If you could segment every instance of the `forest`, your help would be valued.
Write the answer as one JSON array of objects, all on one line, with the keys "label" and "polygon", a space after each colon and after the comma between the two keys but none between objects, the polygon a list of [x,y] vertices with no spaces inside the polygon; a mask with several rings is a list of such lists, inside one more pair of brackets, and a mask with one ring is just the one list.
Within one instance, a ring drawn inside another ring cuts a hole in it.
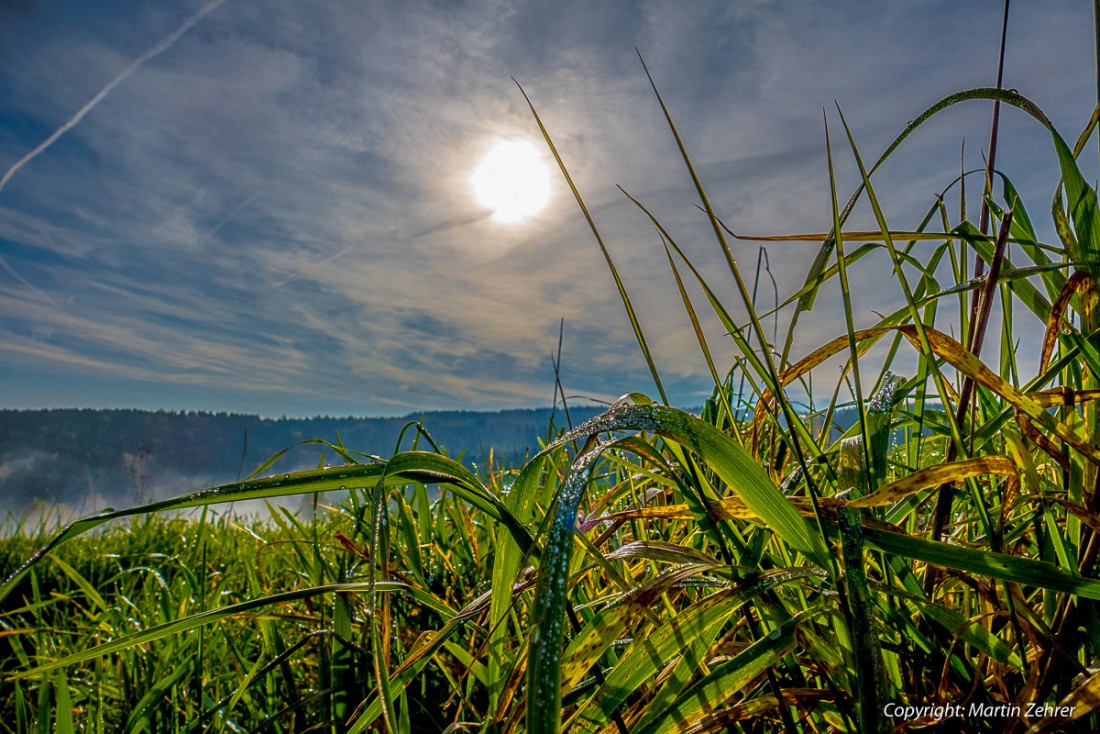
[{"label": "forest", "polygon": [[[403,446],[396,445],[405,425],[420,422],[432,442],[469,466],[486,466],[491,449],[495,462],[515,465],[540,449],[538,442],[552,425],[568,427],[569,420],[583,422],[600,411],[593,407],[570,407],[568,416],[559,408],[503,410],[498,412],[452,411],[412,413],[403,417],[361,417],[265,418],[254,415],[185,411],[106,410],[92,409],[0,410],[0,514],[23,515],[42,503],[80,514],[162,499],[246,476],[277,453],[291,447],[274,468],[289,471],[313,468],[335,456],[316,440],[345,445],[363,453],[387,457],[400,448],[410,448],[419,434],[416,430],[405,431]],[[432,448],[427,437],[420,437],[420,447]]]}]

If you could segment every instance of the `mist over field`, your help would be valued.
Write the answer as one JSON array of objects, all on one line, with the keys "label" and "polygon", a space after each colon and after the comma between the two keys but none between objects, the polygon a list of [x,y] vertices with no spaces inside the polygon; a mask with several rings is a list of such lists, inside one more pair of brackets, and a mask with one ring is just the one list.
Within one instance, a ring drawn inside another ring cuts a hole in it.
[{"label": "mist over field", "polygon": [[[449,455],[485,469],[491,449],[496,464],[516,465],[539,450],[539,436],[545,437],[553,411],[558,426],[568,425],[560,406],[555,412],[548,408],[491,412],[456,411],[420,413],[388,418],[332,417],[272,419],[240,414],[125,410],[0,410],[0,512],[19,516],[33,510],[62,507],[65,514],[82,514],[164,499],[244,477],[273,455],[299,442],[315,439],[344,444],[348,449],[386,458],[394,452],[403,426],[422,419],[428,433]],[[291,448],[270,470],[283,472],[317,468],[325,447],[309,444]],[[598,413],[598,407],[570,408],[570,418],[578,423]],[[417,431],[407,430],[401,448],[410,449]],[[324,464],[339,464],[343,461],[329,449]],[[419,438],[419,448],[431,449],[427,439]]]}]

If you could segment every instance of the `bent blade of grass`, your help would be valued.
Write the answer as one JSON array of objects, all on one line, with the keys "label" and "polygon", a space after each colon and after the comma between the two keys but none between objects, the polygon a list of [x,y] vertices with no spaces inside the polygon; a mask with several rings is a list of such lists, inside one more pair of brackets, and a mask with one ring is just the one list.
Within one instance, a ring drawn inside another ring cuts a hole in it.
[{"label": "bent blade of grass", "polygon": [[991,474],[998,474],[1006,476],[1012,481],[1018,484],[1019,480],[1015,462],[1005,456],[984,456],[971,459],[929,466],[918,470],[902,478],[883,486],[878,490],[868,495],[851,501],[848,506],[855,508],[881,507],[892,504],[920,491],[954,481]]},{"label": "bent blade of grass", "polygon": [[936,541],[926,540],[901,533],[864,526],[863,531],[865,542],[884,552],[899,555],[941,567],[954,569],[1011,582],[1100,600],[1100,581],[1075,575],[1059,568],[1052,563],[985,550],[981,551]]},{"label": "bent blade of grass", "polygon": [[1070,301],[1077,293],[1078,289],[1082,287],[1085,280],[1092,277],[1089,273],[1082,271],[1077,271],[1066,281],[1057,296],[1049,312],[1040,354],[1039,373],[1045,372],[1058,337],[1064,326],[1063,319]]},{"label": "bent blade of grass", "polygon": [[[156,626],[67,656],[12,675],[7,680],[15,680],[39,677],[45,673],[97,658],[204,626],[211,623],[273,605],[304,599],[322,594],[341,592],[367,592],[371,585],[366,582],[349,582],[313,587],[275,594],[203,612]],[[398,582],[378,582],[378,589],[382,591],[404,590],[417,596],[417,591],[406,584]]]},{"label": "bent blade of grass", "polygon": [[820,537],[812,533],[797,511],[747,450],[735,441],[700,419],[677,409],[653,404],[635,405],[620,401],[615,407],[583,424],[555,443],[560,443],[609,431],[638,430],[656,433],[696,453],[732,489],[744,500],[745,504],[789,545],[823,568],[829,568],[829,554]]},{"label": "bent blade of grass", "polygon": [[577,512],[595,462],[603,451],[601,447],[583,451],[572,464],[568,478],[558,495],[539,569],[531,626],[527,668],[528,690],[526,699],[527,729],[530,734],[557,734],[561,727],[561,679],[563,655],[562,647],[567,601],[569,566],[574,547],[574,537]]},{"label": "bent blade of grass", "polygon": [[609,560],[633,558],[642,558],[674,564],[690,563],[720,565],[717,560],[699,550],[678,544],[655,540],[643,541],[638,540],[627,543],[604,556]]},{"label": "bent blade of grass", "polygon": [[[1096,191],[1088,185],[1076,164],[1075,156],[1058,134],[1050,126],[1054,139],[1062,175],[1062,181],[1068,198],[1066,205],[1077,236],[1066,243],[1069,250],[1068,255],[1075,260],[1086,260],[1091,263],[1088,269],[1094,276],[1100,275],[1100,221]],[[1055,208],[1060,198],[1060,191],[1055,197]]]},{"label": "bent blade of grass", "polygon": [[452,491],[503,524],[522,548],[533,548],[531,535],[523,525],[517,521],[502,503],[490,494],[466,468],[447,457],[426,452],[414,451],[396,455],[390,463],[333,467],[326,469],[290,473],[257,480],[250,480],[212,487],[178,497],[120,510],[110,510],[74,521],[30,557],[0,585],[0,600],[4,599],[27,573],[47,554],[76,537],[104,524],[120,518],[249,500],[309,494],[354,488],[371,488],[383,477],[387,487],[409,482],[434,483],[452,483]]},{"label": "bent blade of grass", "polygon": [[[1037,105],[1013,90],[1001,90],[994,87],[983,87],[953,93],[935,103],[907,124],[900,134],[891,142],[867,172],[868,177],[878,170],[910,135],[933,116],[957,104],[972,100],[997,100],[1024,110],[1047,128],[1055,138],[1055,143],[1061,165],[1063,158],[1060,148],[1065,148],[1072,160],[1072,155],[1050,121]],[[788,353],[793,340],[794,330],[799,312],[812,309],[820,284],[820,277],[832,259],[832,250],[835,246],[836,231],[831,231],[820,248],[808,272],[805,285],[789,329],[784,354]],[[859,184],[840,214],[841,223],[845,222],[865,189],[864,181]]]}]

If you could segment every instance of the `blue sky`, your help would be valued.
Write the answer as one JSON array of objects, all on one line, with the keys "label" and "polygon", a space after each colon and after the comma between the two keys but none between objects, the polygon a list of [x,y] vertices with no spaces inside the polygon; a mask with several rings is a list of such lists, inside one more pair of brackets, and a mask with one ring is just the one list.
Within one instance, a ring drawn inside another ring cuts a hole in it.
[{"label": "blue sky", "polygon": [[[873,159],[908,121],[945,94],[994,81],[1001,14],[1000,3],[608,2],[331,2],[292,0],[201,2],[17,0],[0,9],[0,292],[0,403],[5,407],[130,407],[243,411],[267,415],[398,414],[433,408],[491,409],[548,404],[554,383],[550,359],[564,317],[563,377],[568,392],[604,400],[652,386],[602,257],[558,175],[546,210],[521,224],[499,224],[472,196],[470,173],[497,139],[539,139],[533,120],[511,77],[524,85],[556,140],[622,271],[675,402],[698,406],[710,384],[656,234],[615,184],[647,202],[732,305],[736,299],[633,47],[641,48],[721,214],[738,231],[767,234],[826,230],[831,220],[821,109],[840,102],[866,158]],[[1085,124],[1095,99],[1090,4],[1018,3],[1010,20],[1005,83],[1037,102],[1071,140]],[[920,131],[876,178],[892,225],[909,228],[957,173],[963,138],[970,167],[980,166],[991,109],[975,103],[943,114]],[[998,164],[1017,182],[1035,219],[1043,221],[1057,180],[1049,138],[1022,114],[1006,111]],[[866,325],[901,302],[885,258],[867,258],[856,271],[857,321]],[[843,332],[832,290],[802,322],[794,353],[801,354]],[[783,243],[768,250],[781,295],[799,287],[816,245]],[[842,197],[858,183],[849,155],[836,145]],[[735,250],[744,270],[753,270],[757,245],[744,243]],[[23,160],[68,123],[72,126],[32,158]],[[713,343],[722,344],[720,327],[708,325]],[[861,209],[852,226],[871,224]]]}]

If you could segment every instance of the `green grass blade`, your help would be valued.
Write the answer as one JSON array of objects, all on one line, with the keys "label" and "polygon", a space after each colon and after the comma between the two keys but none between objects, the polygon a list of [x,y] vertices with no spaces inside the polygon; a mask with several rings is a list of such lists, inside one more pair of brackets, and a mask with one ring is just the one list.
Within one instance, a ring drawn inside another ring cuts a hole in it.
[{"label": "green grass blade", "polygon": [[557,499],[540,565],[532,619],[528,658],[527,727],[528,734],[557,734],[561,729],[561,672],[570,560],[573,552],[577,511],[594,464],[601,454],[598,449],[582,453],[573,463],[568,477]]},{"label": "green grass blade", "polygon": [[560,169],[599,246],[613,277],[619,295],[631,324],[632,329],[663,402],[668,403],[668,398],[641,326],[620,276],[608,249],[598,229],[548,131],[527,94],[517,82],[520,91],[526,101],[544,139]]},{"label": "green grass blade", "polygon": [[137,703],[126,722],[124,730],[127,734],[137,734],[144,731],[153,731],[153,725],[150,710],[160,703],[165,694],[192,670],[193,657],[189,657],[184,660],[167,675],[154,683]]},{"label": "green grass blade", "polygon": [[[991,87],[960,91],[947,96],[932,105],[906,125],[902,132],[895,138],[870,168],[840,214],[841,224],[847,219],[864,190],[866,181],[885,163],[908,137],[927,121],[939,113],[962,102],[977,100],[999,101],[1023,110],[1044,125],[1051,134],[1072,202],[1080,201],[1085,181],[1073,161],[1073,155],[1047,117],[1038,106],[1013,90],[1001,90]],[[784,363],[792,345],[799,313],[812,309],[826,269],[832,258],[837,232],[833,231],[826,237],[807,274],[806,282],[789,326],[783,353]]]},{"label": "green grass blade", "polygon": [[676,442],[698,454],[768,527],[774,531],[796,550],[824,568],[828,568],[828,552],[819,537],[811,532],[805,522],[748,451],[734,440],[694,416],[666,406],[621,404],[586,422],[562,438],[559,443],[610,431],[631,430],[649,431]]},{"label": "green grass blade", "polygon": [[1067,572],[1050,563],[986,550],[981,551],[935,541],[926,540],[898,533],[864,527],[863,532],[867,543],[882,551],[918,560],[941,567],[955,569],[1014,583],[1076,595],[1090,599],[1100,599],[1100,581],[1086,578]]},{"label": "green grass blade", "polygon": [[[60,669],[184,632],[237,615],[279,604],[329,593],[344,592],[367,592],[371,584],[364,582],[350,582],[313,587],[275,594],[204,612],[156,626],[73,654],[38,666],[32,669],[10,676],[9,680],[36,678],[49,671]],[[411,591],[407,585],[399,582],[379,582],[378,588],[386,592],[401,589]]]},{"label": "green grass blade", "polygon": [[72,702],[67,678],[63,671],[57,674],[56,695],[56,707],[54,723],[54,734],[75,734],[75,729],[72,714]]},{"label": "green grass blade", "polygon": [[887,734],[892,728],[884,717],[882,710],[888,694],[881,648],[875,622],[874,603],[871,598],[864,566],[862,528],[858,511],[844,509],[837,512],[847,602],[849,607],[849,623],[856,670],[856,712],[862,731],[877,734]]}]

